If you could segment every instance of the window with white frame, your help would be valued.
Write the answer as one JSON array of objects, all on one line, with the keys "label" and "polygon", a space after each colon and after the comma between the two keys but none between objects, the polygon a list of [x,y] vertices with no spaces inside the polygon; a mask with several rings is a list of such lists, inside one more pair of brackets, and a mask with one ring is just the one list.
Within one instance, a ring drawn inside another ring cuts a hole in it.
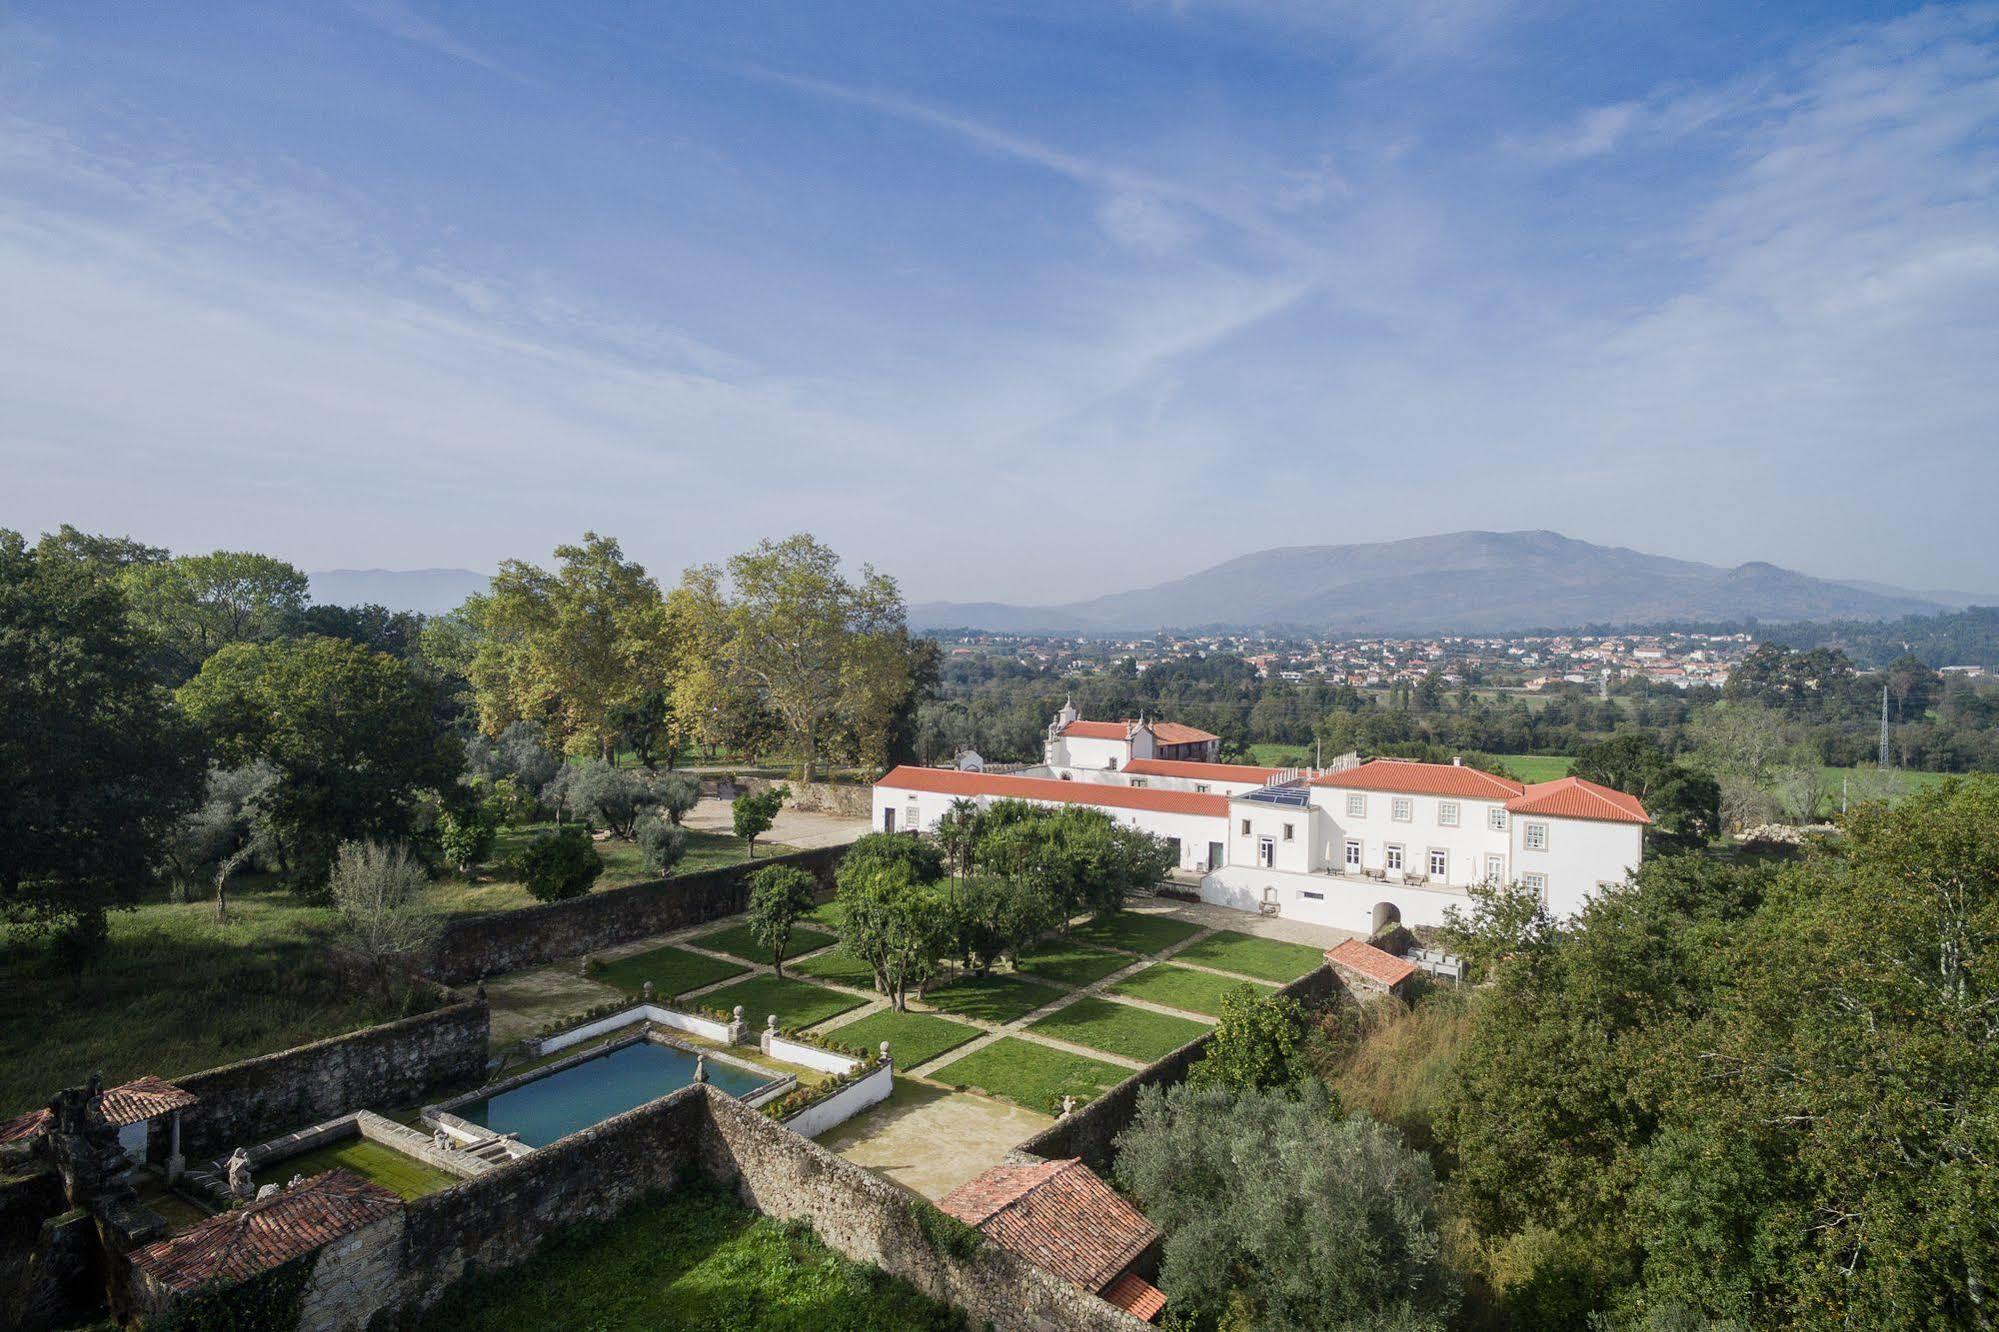
[{"label": "window with white frame", "polygon": [[1448,880],[1448,854],[1446,850],[1434,848],[1428,852],[1428,872],[1433,879]]},{"label": "window with white frame", "polygon": [[1523,825],[1523,847],[1528,850],[1545,851],[1548,846],[1548,827],[1547,823],[1530,821]]},{"label": "window with white frame", "polygon": [[1397,844],[1389,844],[1384,847],[1384,864],[1386,869],[1390,871],[1399,871],[1403,868],[1404,860],[1404,848]]},{"label": "window with white frame", "polygon": [[1366,796],[1356,793],[1349,793],[1346,798],[1346,813],[1349,818],[1364,818],[1366,813]]},{"label": "window with white frame", "polygon": [[1440,826],[1451,827],[1457,827],[1460,823],[1460,808],[1457,802],[1443,801],[1438,804],[1438,822]]},{"label": "window with white frame", "polygon": [[1545,874],[1529,873],[1521,876],[1521,884],[1523,888],[1538,895],[1545,897],[1547,882]]},{"label": "window with white frame", "polygon": [[1394,821],[1403,822],[1410,822],[1413,818],[1413,800],[1402,797],[1393,798],[1391,809],[1391,816]]},{"label": "window with white frame", "polygon": [[1488,853],[1485,858],[1486,870],[1485,878],[1488,883],[1499,884],[1505,882],[1505,858],[1502,854]]},{"label": "window with white frame", "polygon": [[1344,847],[1344,860],[1346,867],[1352,870],[1357,870],[1362,867],[1363,845],[1359,839],[1346,839]]},{"label": "window with white frame", "polygon": [[920,830],[922,823],[920,806],[917,801],[912,800],[907,803],[905,814],[905,827],[911,830]]},{"label": "window with white frame", "polygon": [[1488,816],[1489,828],[1496,831],[1504,831],[1507,827],[1507,812],[1503,806],[1495,806],[1489,809]]}]

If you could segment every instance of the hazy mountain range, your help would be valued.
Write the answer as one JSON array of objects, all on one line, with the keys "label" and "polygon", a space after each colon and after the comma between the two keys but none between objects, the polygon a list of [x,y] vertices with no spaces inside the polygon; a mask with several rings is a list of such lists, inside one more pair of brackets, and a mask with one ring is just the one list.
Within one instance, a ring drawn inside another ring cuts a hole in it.
[{"label": "hazy mountain range", "polygon": [[1156,586],[1051,607],[935,602],[910,607],[912,628],[977,628],[1000,632],[1141,633],[1163,628],[1264,627],[1355,634],[1481,633],[1600,624],[1639,624],[1666,621],[1881,619],[1938,612],[1992,599],[1822,579],[1759,562],[1726,568],[1582,542],[1549,531],[1468,532],[1356,545],[1287,547],[1250,554]]}]

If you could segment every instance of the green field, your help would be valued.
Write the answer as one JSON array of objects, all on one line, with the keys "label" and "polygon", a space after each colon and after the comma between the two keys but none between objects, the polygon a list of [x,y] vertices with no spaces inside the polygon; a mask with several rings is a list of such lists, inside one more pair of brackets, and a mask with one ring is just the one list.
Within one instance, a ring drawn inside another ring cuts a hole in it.
[{"label": "green field", "polygon": [[169,1078],[327,1037],[436,1006],[429,990],[411,988],[384,999],[358,980],[330,946],[336,936],[335,912],[248,877],[231,888],[228,920],[217,922],[212,900],[178,904],[159,902],[109,914],[110,939],[76,987],[39,942],[9,939],[0,956],[0,1118],[43,1105],[53,1093],[102,1071],[109,1086],[148,1074]]},{"label": "green field", "polygon": [[1058,1113],[1060,1096],[1074,1095],[1080,1103],[1090,1101],[1130,1075],[1128,1069],[1009,1036],[949,1063],[929,1076],[936,1080],[959,1088],[977,1088],[1042,1114]]},{"label": "green field", "polygon": [[757,975],[702,995],[698,1001],[703,1007],[730,1010],[740,1004],[752,1030],[761,1030],[768,1014],[776,1014],[780,1027],[795,1028],[810,1026],[865,1003],[863,999],[790,978]]},{"label": "green field", "polygon": [[963,1319],[897,1279],[834,1255],[805,1226],[789,1226],[757,1214],[705,1183],[642,1199],[607,1223],[579,1226],[564,1233],[525,1263],[502,1273],[474,1277],[456,1287],[416,1325],[426,1332],[514,1332],[523,1328],[589,1329],[594,1332],[664,1328],[733,1329],[762,1332],[956,1332]]},{"label": "green field", "polygon": [[[436,908],[448,915],[475,914],[517,909],[538,904],[515,877],[511,862],[532,840],[555,829],[552,822],[544,822],[503,829],[497,837],[491,859],[470,878],[451,876],[434,884],[429,895]],[[745,844],[732,834],[686,829],[687,852],[675,871],[676,877],[739,863],[746,858]],[[655,879],[644,868],[637,844],[613,837],[593,843],[606,865],[591,891],[604,891]],[[776,843],[759,843],[757,859],[783,854],[793,849]]]},{"label": "green field", "polygon": [[874,982],[873,969],[841,946],[800,961],[787,968],[802,974],[833,982],[864,989],[872,989]]},{"label": "green field", "polygon": [[1575,760],[1569,756],[1504,754],[1497,756],[1520,781],[1534,783],[1559,779],[1570,774]]},{"label": "green field", "polygon": [[1147,954],[1155,953],[1179,943],[1201,931],[1201,926],[1170,917],[1125,911],[1097,917],[1071,931],[1072,938],[1083,943]]},{"label": "green field", "polygon": [[1160,962],[1111,987],[1110,993],[1137,998],[1190,1012],[1219,1017],[1222,995],[1247,984],[1259,993],[1269,993],[1269,987],[1256,983],[1217,975]]},{"label": "green field", "polygon": [[992,974],[984,977],[965,977],[928,992],[922,1001],[938,1011],[992,1023],[1006,1024],[1061,998],[1065,991],[1012,974]]},{"label": "green field", "polygon": [[1028,1026],[1027,1031],[1150,1063],[1210,1031],[1208,1024],[1087,995]]},{"label": "green field", "polygon": [[1312,761],[1311,747],[1274,743],[1258,743],[1249,746],[1254,763],[1265,767],[1301,767],[1310,765]]},{"label": "green field", "polygon": [[259,1187],[267,1183],[285,1186],[295,1175],[310,1179],[332,1168],[343,1168],[394,1191],[407,1201],[459,1183],[457,1178],[372,1140],[357,1137],[276,1162],[256,1174],[254,1181]]},{"label": "green field", "polygon": [[[694,945],[767,965],[773,961],[771,951],[756,941],[748,924],[741,923],[695,937],[689,941]],[[817,950],[835,942],[835,937],[801,925],[793,925],[787,949],[787,957],[794,957]]]},{"label": "green field", "polygon": [[668,999],[741,974],[749,970],[746,966],[668,945],[607,962],[592,978],[601,983],[615,987],[635,996],[641,994],[645,982],[652,981],[657,998]]},{"label": "green field", "polygon": [[1232,931],[1220,931],[1176,953],[1174,960],[1202,965],[1274,982],[1287,983],[1315,969],[1324,962],[1323,950],[1304,945],[1257,937]]},{"label": "green field", "polygon": [[826,1035],[840,1044],[873,1052],[883,1040],[890,1044],[891,1056],[898,1071],[912,1069],[981,1035],[981,1030],[966,1024],[927,1014],[884,1010],[836,1028]]},{"label": "green field", "polygon": [[1021,971],[1042,978],[1075,987],[1087,985],[1133,963],[1129,956],[1074,941],[1051,939],[1022,954],[1017,963]]}]

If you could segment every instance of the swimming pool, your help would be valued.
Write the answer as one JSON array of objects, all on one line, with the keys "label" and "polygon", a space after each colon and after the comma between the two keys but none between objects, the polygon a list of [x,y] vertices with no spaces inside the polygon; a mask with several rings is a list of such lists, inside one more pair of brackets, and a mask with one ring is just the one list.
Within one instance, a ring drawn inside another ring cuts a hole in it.
[{"label": "swimming pool", "polygon": [[[515,1134],[529,1147],[540,1147],[643,1104],[694,1082],[696,1055],[678,1046],[641,1039],[489,1096],[449,1106],[453,1115],[499,1134]],[[710,1055],[706,1063],[710,1085],[739,1099],[777,1080],[777,1075]]]}]

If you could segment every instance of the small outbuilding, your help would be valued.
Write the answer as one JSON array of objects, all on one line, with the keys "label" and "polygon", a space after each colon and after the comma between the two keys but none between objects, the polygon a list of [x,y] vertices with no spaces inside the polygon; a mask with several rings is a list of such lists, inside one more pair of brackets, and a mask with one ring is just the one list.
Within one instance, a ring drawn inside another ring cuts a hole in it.
[{"label": "small outbuilding", "polygon": [[1419,970],[1413,963],[1356,939],[1350,939],[1325,952],[1325,958],[1357,998],[1364,1000],[1384,996],[1403,997],[1408,981]]}]

